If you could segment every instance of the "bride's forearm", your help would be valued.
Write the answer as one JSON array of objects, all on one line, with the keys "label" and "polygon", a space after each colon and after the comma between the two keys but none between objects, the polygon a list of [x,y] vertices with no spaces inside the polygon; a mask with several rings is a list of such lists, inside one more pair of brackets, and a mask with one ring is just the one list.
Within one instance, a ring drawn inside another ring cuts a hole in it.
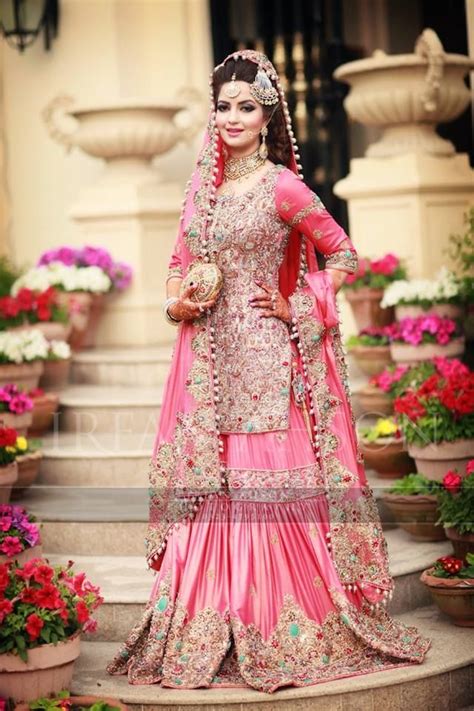
[{"label": "bride's forearm", "polygon": [[329,273],[332,279],[333,284],[335,293],[337,293],[346,279],[349,274],[345,271],[341,270],[332,268],[326,268],[325,271]]},{"label": "bride's forearm", "polygon": [[168,279],[166,284],[166,288],[167,298],[174,297],[178,297],[182,280],[182,277],[173,276]]}]

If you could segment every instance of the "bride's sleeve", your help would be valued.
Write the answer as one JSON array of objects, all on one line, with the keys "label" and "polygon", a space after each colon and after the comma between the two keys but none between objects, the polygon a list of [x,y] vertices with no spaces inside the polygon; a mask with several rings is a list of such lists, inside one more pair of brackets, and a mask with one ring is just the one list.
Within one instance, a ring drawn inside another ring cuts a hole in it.
[{"label": "bride's sleeve", "polygon": [[329,213],[318,196],[296,175],[288,170],[283,170],[277,182],[275,195],[276,207],[281,218],[287,223],[295,227],[309,239],[315,247],[326,259],[326,267],[337,269],[353,274],[357,269],[358,261],[357,253],[352,242],[344,230]]},{"label": "bride's sleeve", "polygon": [[182,241],[181,230],[179,230],[175,242],[168,264],[167,278],[166,281],[167,281],[172,277],[183,277],[182,263],[181,254],[181,247]]}]

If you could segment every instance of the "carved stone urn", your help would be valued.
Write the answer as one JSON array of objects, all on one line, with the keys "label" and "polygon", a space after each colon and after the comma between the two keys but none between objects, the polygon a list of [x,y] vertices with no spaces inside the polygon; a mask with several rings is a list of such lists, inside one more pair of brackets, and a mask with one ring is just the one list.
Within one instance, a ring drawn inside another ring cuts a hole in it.
[{"label": "carved stone urn", "polygon": [[368,126],[377,126],[383,129],[382,139],[368,147],[365,155],[372,158],[382,158],[413,152],[447,156],[455,154],[455,149],[451,142],[440,137],[435,130],[437,124],[452,121],[464,112],[470,101],[470,93],[463,80],[474,63],[468,56],[446,53],[436,33],[426,28],[417,40],[412,54],[388,55],[381,50],[376,50],[372,57],[347,63],[339,67],[334,73],[336,79],[350,84],[351,89],[343,104],[351,118]]}]

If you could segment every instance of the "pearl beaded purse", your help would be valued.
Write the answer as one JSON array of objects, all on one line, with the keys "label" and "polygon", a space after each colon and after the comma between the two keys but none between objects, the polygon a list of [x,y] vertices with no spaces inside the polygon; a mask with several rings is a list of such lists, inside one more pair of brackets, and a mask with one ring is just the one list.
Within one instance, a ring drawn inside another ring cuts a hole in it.
[{"label": "pearl beaded purse", "polygon": [[223,283],[223,274],[217,265],[212,262],[198,262],[193,264],[186,275],[183,279],[180,288],[180,297],[189,286],[197,284],[197,288],[189,298],[193,301],[198,302],[207,301],[212,299],[219,294]]}]

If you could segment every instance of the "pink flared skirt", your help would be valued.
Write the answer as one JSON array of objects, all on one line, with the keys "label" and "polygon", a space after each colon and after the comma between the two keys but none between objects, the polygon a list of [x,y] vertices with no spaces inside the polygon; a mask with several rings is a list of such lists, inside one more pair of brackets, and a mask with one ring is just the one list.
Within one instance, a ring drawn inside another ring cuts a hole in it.
[{"label": "pink flared skirt", "polygon": [[179,525],[168,540],[161,567],[156,576],[145,611],[106,669],[111,674],[127,674],[130,684],[157,684],[174,688],[221,687],[249,687],[271,693],[281,686],[300,686],[422,662],[431,643],[415,630],[392,619],[383,607],[371,610],[359,591],[345,590],[338,577],[327,542],[328,509],[314,454],[301,410],[296,406],[292,395],[290,405],[290,429],[265,433],[223,435],[228,484],[226,494],[206,497],[193,519]]}]

